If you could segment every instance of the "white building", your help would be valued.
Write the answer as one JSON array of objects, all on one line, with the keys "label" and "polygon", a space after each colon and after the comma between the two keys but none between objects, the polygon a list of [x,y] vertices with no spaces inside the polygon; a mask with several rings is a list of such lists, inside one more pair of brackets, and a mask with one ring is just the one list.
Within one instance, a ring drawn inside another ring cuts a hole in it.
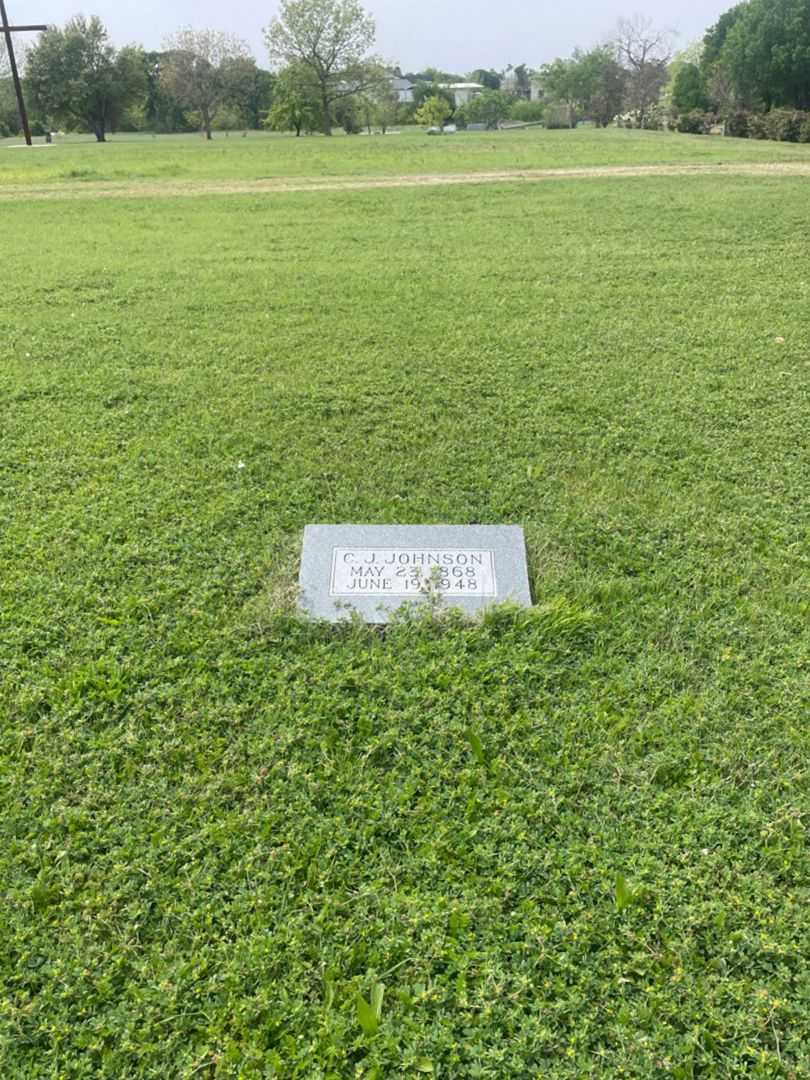
[{"label": "white building", "polygon": [[[517,76],[514,69],[510,69],[503,76],[501,82],[501,90],[506,93],[515,96],[519,96],[519,85]],[[538,101],[542,100],[542,89],[540,77],[537,73],[529,72],[529,99],[533,101]]]},{"label": "white building", "polygon": [[483,85],[478,83],[456,83],[454,84],[439,84],[441,89],[449,90],[453,96],[455,104],[457,108],[467,104],[474,98],[481,94],[485,89]]},{"label": "white building", "polygon": [[391,76],[390,82],[393,91],[397,96],[399,104],[409,104],[413,103],[414,97],[413,93],[414,89],[414,85],[410,80],[395,76]]}]

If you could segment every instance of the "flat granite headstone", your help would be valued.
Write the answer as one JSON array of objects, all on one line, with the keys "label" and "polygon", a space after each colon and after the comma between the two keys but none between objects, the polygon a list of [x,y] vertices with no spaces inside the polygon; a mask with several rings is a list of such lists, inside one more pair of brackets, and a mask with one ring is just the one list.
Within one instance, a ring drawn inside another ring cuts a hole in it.
[{"label": "flat granite headstone", "polygon": [[311,617],[337,622],[356,612],[368,623],[388,623],[392,613],[403,605],[424,602],[431,593],[442,598],[440,602],[472,614],[492,605],[508,601],[526,606],[532,605],[523,532],[519,526],[489,525],[337,525],[315,524],[305,527],[299,582],[301,609]]}]

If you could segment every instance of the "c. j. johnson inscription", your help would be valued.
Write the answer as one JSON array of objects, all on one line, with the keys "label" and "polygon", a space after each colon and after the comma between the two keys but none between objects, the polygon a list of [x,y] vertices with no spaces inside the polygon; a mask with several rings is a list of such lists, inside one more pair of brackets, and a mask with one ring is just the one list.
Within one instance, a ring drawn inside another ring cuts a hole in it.
[{"label": "c. j. johnson inscription", "polygon": [[438,600],[440,608],[457,608],[472,616],[499,602],[531,605],[523,529],[509,525],[424,525],[312,524],[305,527],[299,578],[299,604],[307,616],[336,622],[358,616],[370,623],[386,623],[400,609]]},{"label": "c. j. johnson inscription", "polygon": [[350,596],[362,593],[376,593],[394,596],[412,596],[426,593],[432,589],[442,593],[494,597],[497,592],[493,550],[369,548],[336,548],[332,551],[332,569],[329,592],[333,597]]}]

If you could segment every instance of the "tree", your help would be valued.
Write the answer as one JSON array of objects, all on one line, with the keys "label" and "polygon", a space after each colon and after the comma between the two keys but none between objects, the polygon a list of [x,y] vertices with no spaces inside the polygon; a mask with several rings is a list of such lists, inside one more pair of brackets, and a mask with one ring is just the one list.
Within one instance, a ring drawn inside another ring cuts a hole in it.
[{"label": "tree", "polygon": [[642,16],[619,20],[615,45],[619,60],[626,72],[625,95],[625,107],[636,114],[639,127],[645,128],[652,107],[656,104],[667,81],[667,67],[672,56],[671,37],[669,32],[655,28],[651,20]]},{"label": "tree", "polygon": [[0,74],[0,138],[6,137],[16,133],[19,128],[19,116],[16,98],[11,79]]},{"label": "tree", "polygon": [[578,99],[576,60],[558,58],[542,67],[541,74],[544,96],[551,101],[564,106],[568,117],[568,125],[572,128],[576,126],[576,114]]},{"label": "tree", "polygon": [[193,110],[199,114],[200,126],[207,139],[212,139],[212,125],[217,111],[228,97],[227,66],[236,59],[249,60],[249,50],[245,43],[232,35],[209,29],[197,30],[186,28],[169,38],[164,44],[167,55],[160,72],[161,83],[184,109]]},{"label": "tree", "polygon": [[684,63],[678,69],[672,88],[672,106],[678,113],[686,113],[694,111],[704,111],[708,109],[709,104],[705,80],[699,67],[693,63]]},{"label": "tree", "polygon": [[738,4],[720,16],[719,20],[706,33],[703,40],[703,50],[701,58],[701,66],[705,76],[718,61],[727,37],[732,28],[743,15],[748,6],[748,0]]},{"label": "tree", "polygon": [[601,46],[586,53],[576,50],[570,59],[558,59],[544,68],[542,74],[544,90],[548,96],[565,106],[568,110],[570,127],[576,125],[577,114],[594,121],[598,126],[607,126],[621,110],[625,89],[625,73],[609,46]]},{"label": "tree", "polygon": [[435,95],[425,99],[421,107],[416,111],[415,118],[417,124],[426,127],[437,127],[441,129],[453,110],[444,97]]},{"label": "tree", "polygon": [[527,100],[531,99],[531,73],[524,63],[514,66],[509,64],[501,81],[501,88],[510,93],[518,99]]},{"label": "tree", "polygon": [[[727,13],[725,32],[714,63],[714,74],[724,73],[731,87],[734,103],[746,107],[770,109],[774,107],[810,109],[810,0],[750,0],[750,2]],[[722,34],[715,28],[712,37],[713,51],[717,52],[717,41]]]},{"label": "tree", "polygon": [[[0,139],[17,132],[19,125],[19,117],[14,90],[10,75],[10,68],[4,42],[0,38]],[[14,46],[16,51],[18,46],[15,38]]]},{"label": "tree", "polygon": [[455,110],[455,100],[451,91],[439,83],[420,80],[414,83],[413,96],[414,104],[418,110],[429,97],[439,97],[444,99],[450,107],[450,114]]},{"label": "tree", "polygon": [[500,90],[501,86],[502,78],[500,74],[492,69],[476,69],[467,76],[468,81],[479,83],[487,89],[494,90]]},{"label": "tree", "polygon": [[146,64],[144,54],[140,48],[129,47],[116,51],[109,42],[107,31],[99,18],[78,16],[68,22],[63,30],[51,28],[42,33],[38,42],[29,52],[26,74],[32,104],[50,124],[56,120],[70,126],[81,126],[93,131],[99,143],[106,141],[106,133],[113,128],[126,106],[146,93]]},{"label": "tree", "polygon": [[370,132],[373,124],[378,125],[383,133],[398,122],[401,111],[398,95],[392,84],[392,76],[384,70],[380,70],[377,81],[360,96],[360,106],[367,127]]},{"label": "tree", "polygon": [[488,128],[497,128],[498,124],[509,116],[513,100],[510,96],[498,90],[485,90],[463,107],[463,116],[466,123],[485,123]]},{"label": "tree", "polygon": [[270,72],[260,69],[252,57],[235,56],[226,58],[221,65],[221,71],[224,87],[223,103],[236,111],[242,127],[255,130],[259,128],[272,103],[272,92],[274,77]]},{"label": "tree", "polygon": [[311,69],[305,65],[299,63],[290,65],[281,71],[275,79],[272,106],[265,121],[265,126],[277,131],[295,131],[296,136],[300,136],[303,130],[311,130],[321,124],[317,108],[318,88],[313,79]]},{"label": "tree", "polygon": [[574,52],[573,88],[581,113],[600,127],[605,127],[620,113],[625,94],[626,76],[612,49],[603,45],[586,53]]},{"label": "tree", "polygon": [[373,85],[378,76],[378,66],[368,57],[375,38],[375,23],[356,0],[281,0],[280,13],[265,30],[265,38],[272,61],[288,64],[303,64],[308,68],[318,89],[318,101],[323,133],[331,136],[333,107],[343,99],[358,94]]},{"label": "tree", "polygon": [[190,122],[185,110],[161,77],[161,70],[171,58],[169,54],[155,51],[146,54],[146,66],[147,84],[143,110],[145,122],[150,130],[164,133],[193,131],[193,126]]}]

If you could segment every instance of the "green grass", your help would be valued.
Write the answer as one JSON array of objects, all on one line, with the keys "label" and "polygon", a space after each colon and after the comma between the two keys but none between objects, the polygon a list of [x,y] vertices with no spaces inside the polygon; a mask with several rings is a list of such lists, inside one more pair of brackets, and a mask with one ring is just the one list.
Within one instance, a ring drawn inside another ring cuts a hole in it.
[{"label": "green grass", "polygon": [[[0,341],[0,778],[4,811],[0,819],[0,1076],[14,1080],[169,1078],[532,1077],[805,1077],[810,1054],[808,787],[810,273],[807,266],[808,186],[804,179],[711,177],[181,200],[9,203]],[[495,612],[481,624],[408,619],[380,632],[302,624],[290,610],[302,527],[309,521],[520,522],[526,528],[536,609]],[[356,143],[334,140],[329,169],[349,168]]]},{"label": "green grass", "polygon": [[466,133],[437,139],[415,129],[387,137],[301,137],[252,134],[248,137],[219,135],[207,146],[198,136],[118,136],[106,145],[95,144],[86,137],[71,137],[50,149],[3,151],[0,142],[0,185],[44,184],[151,179],[202,180],[255,179],[281,177],[367,176],[575,166],[810,161],[810,145],[621,130],[584,128],[573,132],[535,129],[493,133]]}]

